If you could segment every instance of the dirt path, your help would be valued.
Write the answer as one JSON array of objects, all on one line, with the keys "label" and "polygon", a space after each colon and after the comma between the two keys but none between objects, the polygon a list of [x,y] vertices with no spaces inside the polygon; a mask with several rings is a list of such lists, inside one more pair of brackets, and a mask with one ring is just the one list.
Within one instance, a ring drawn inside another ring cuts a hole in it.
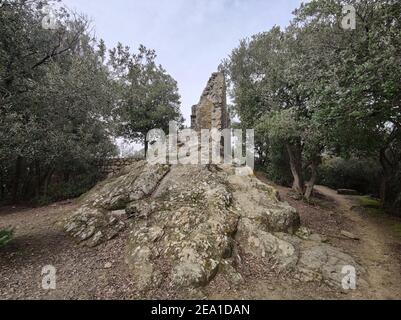
[{"label": "dirt path", "polygon": [[[15,227],[15,234],[11,242],[4,247],[0,249],[0,299],[74,299],[128,299],[135,298],[131,288],[131,283],[128,270],[123,260],[126,238],[125,234],[118,238],[103,245],[93,249],[80,246],[73,242],[58,225],[58,222],[69,215],[76,207],[75,202],[69,203],[60,203],[40,208],[0,208],[0,228]],[[42,268],[50,264],[56,268],[56,290],[43,290],[42,285]]]},{"label": "dirt path", "polygon": [[391,227],[391,222],[392,218],[387,216],[379,217],[373,217],[366,214],[362,214],[354,211],[353,207],[358,204],[355,197],[348,197],[338,194],[333,190],[323,186],[317,186],[316,190],[320,193],[334,200],[346,218],[352,221],[352,233],[360,238],[358,246],[353,250],[353,254],[358,258],[360,263],[366,270],[366,275],[364,276],[368,282],[372,290],[371,294],[376,299],[401,299],[401,271],[399,257],[395,251],[400,247],[400,239],[394,233]]},{"label": "dirt path", "polygon": [[[0,299],[136,299],[141,298],[134,292],[129,271],[123,259],[128,234],[123,234],[114,240],[93,249],[83,247],[76,244],[57,226],[57,222],[66,217],[74,210],[76,206],[74,202],[56,204],[41,208],[0,208],[0,228],[12,226],[17,229],[12,241],[5,247],[0,249]],[[401,237],[392,230],[394,223],[401,221],[387,216],[373,216],[353,211],[355,199],[338,195],[333,190],[318,186],[317,190],[323,196],[315,199],[319,204],[310,204],[292,199],[289,195],[290,189],[277,186],[283,199],[295,207],[300,213],[303,225],[328,238],[330,244],[338,247],[355,257],[358,263],[367,270],[363,277],[369,283],[369,288],[345,295],[327,288],[300,282],[290,278],[281,278],[267,272],[268,268],[264,266],[250,263],[247,268],[249,282],[240,290],[226,286],[216,279],[210,286],[208,298],[244,299],[401,299],[401,272],[400,267]],[[53,291],[43,290],[41,286],[41,269],[47,265],[54,265],[57,269],[57,289]],[[340,236],[342,229],[361,237],[359,241],[351,240]]]}]

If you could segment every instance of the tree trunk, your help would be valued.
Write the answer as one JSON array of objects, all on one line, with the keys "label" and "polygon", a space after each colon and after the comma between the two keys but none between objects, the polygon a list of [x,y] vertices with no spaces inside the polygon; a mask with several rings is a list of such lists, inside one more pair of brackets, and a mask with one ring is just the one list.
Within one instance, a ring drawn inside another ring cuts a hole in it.
[{"label": "tree trunk", "polygon": [[24,196],[28,198],[31,197],[32,189],[31,190],[32,185],[32,181],[34,178],[34,169],[31,164],[27,168],[27,176],[21,189]]},{"label": "tree trunk", "polygon": [[44,184],[44,194],[45,198],[47,196],[48,188],[49,184],[51,183],[51,179],[54,173],[55,169],[56,168],[52,168],[52,170],[51,168],[46,176]]},{"label": "tree trunk", "polygon": [[387,197],[387,186],[390,179],[391,171],[391,164],[388,160],[386,155],[387,149],[388,148],[382,148],[380,151],[380,161],[382,168],[380,184],[380,198],[382,207],[386,207]]},{"label": "tree trunk", "polygon": [[40,166],[38,161],[35,161],[35,187],[34,185],[35,192],[35,196],[37,200],[40,196],[40,194],[42,183],[41,171]]},{"label": "tree trunk", "polygon": [[287,144],[286,147],[289,155],[291,171],[294,179],[293,186],[294,191],[302,195],[304,194],[305,186],[304,180],[302,172],[302,159],[301,146],[298,144],[293,145]]},{"label": "tree trunk", "polygon": [[68,170],[69,171],[64,171],[63,175],[63,179],[64,183],[68,183],[70,180],[70,171]]},{"label": "tree trunk", "polygon": [[145,159],[147,158],[149,145],[149,141],[145,138],[144,146],[145,150]]},{"label": "tree trunk", "polygon": [[0,202],[4,200],[5,196],[5,192],[3,180],[4,179],[0,178]]},{"label": "tree trunk", "polygon": [[311,178],[307,184],[307,188],[305,193],[305,197],[307,200],[311,200],[310,199],[313,194],[314,187],[317,179],[317,169],[318,165],[316,161],[312,161],[311,166],[310,164],[311,174]]},{"label": "tree trunk", "polygon": [[18,194],[20,181],[22,166],[22,160],[23,160],[21,156],[18,156],[16,162],[15,167],[15,171],[13,183],[12,188],[12,202],[13,204],[17,203],[18,199]]},{"label": "tree trunk", "polygon": [[386,195],[387,189],[387,179],[384,175],[381,177],[380,186],[380,192],[379,190],[380,196],[380,200],[383,207],[384,207],[387,199]]}]

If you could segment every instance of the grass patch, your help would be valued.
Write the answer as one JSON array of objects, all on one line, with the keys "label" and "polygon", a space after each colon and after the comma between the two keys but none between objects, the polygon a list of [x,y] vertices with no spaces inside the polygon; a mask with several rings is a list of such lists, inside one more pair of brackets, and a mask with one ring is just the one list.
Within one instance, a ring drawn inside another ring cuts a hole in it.
[{"label": "grass patch", "polygon": [[386,211],[382,208],[381,203],[378,199],[373,198],[369,196],[359,196],[361,197],[357,197],[360,207],[364,209],[364,213],[365,212],[372,215],[384,215]]},{"label": "grass patch", "polygon": [[14,231],[12,230],[0,230],[0,247],[4,246],[5,245],[9,242],[11,241]]},{"label": "grass patch", "polygon": [[393,227],[394,230],[397,235],[401,237],[401,223],[396,223]]},{"label": "grass patch", "polygon": [[362,197],[358,197],[358,199],[360,203],[360,205],[364,207],[377,209],[381,208],[381,204],[380,201],[369,196],[360,196]]}]

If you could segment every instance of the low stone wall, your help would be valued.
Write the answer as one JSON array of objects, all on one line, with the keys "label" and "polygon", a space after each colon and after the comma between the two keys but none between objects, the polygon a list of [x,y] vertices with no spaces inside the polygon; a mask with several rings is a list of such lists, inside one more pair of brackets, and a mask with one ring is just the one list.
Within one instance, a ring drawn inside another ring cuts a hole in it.
[{"label": "low stone wall", "polygon": [[98,169],[99,167],[99,172],[108,176],[112,176],[119,173],[124,167],[131,165],[139,161],[138,159],[132,158],[114,158],[112,159],[107,159],[101,160],[97,163]]}]

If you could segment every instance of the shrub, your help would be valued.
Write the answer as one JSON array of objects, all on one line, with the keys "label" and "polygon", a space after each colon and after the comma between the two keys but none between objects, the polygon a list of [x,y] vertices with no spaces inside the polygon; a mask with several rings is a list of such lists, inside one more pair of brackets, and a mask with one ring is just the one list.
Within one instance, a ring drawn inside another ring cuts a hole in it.
[{"label": "shrub", "polygon": [[358,159],[356,158],[346,159],[335,157],[325,157],[319,169],[319,184],[325,185],[334,189],[353,189],[358,191],[363,194],[371,194],[377,197],[379,192],[380,170],[380,165],[375,161],[371,159]]},{"label": "shrub", "polygon": [[290,187],[292,185],[293,179],[291,172],[288,156],[284,146],[280,145],[274,145],[270,147],[265,166],[259,165],[258,168],[266,173],[266,177],[271,181],[279,185]]},{"label": "shrub", "polygon": [[59,183],[55,183],[49,186],[48,193],[39,197],[33,199],[32,203],[39,206],[44,206],[56,202],[68,199],[72,199],[77,198],[88,191],[95,186],[97,182],[98,182],[104,177],[96,170],[89,171],[72,176],[68,181],[63,181]]}]

